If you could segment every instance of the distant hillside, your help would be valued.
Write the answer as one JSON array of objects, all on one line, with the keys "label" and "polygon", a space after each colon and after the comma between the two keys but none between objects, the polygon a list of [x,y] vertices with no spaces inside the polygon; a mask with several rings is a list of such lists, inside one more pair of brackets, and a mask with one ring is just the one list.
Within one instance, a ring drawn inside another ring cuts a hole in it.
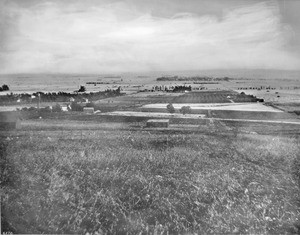
[{"label": "distant hillside", "polygon": [[158,81],[228,81],[232,78],[226,77],[216,78],[205,76],[192,76],[188,77],[182,76],[163,76],[156,79]]}]

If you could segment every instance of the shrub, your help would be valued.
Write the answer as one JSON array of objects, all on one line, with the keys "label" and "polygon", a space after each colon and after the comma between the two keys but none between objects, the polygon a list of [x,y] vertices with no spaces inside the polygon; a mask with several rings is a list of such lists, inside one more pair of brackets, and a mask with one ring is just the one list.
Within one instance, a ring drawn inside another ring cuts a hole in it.
[{"label": "shrub", "polygon": [[183,106],[182,108],[181,106],[180,112],[183,114],[190,114],[191,112],[192,111],[190,106]]},{"label": "shrub", "polygon": [[86,107],[93,107],[95,111],[98,110],[102,111],[102,107],[98,104],[96,104],[92,102],[91,102],[87,104],[86,103]]},{"label": "shrub", "polygon": [[88,103],[87,102],[86,107],[95,107],[95,104],[92,102]]},{"label": "shrub", "polygon": [[170,103],[167,105],[167,109],[169,113],[175,113],[175,109],[172,103]]},{"label": "shrub", "polygon": [[42,108],[38,111],[41,113],[51,113],[52,111],[52,109],[48,106],[44,108]]},{"label": "shrub", "polygon": [[38,109],[34,107],[30,107],[29,109],[28,107],[28,111],[36,111]]},{"label": "shrub", "polygon": [[300,115],[300,110],[296,110],[293,112],[297,115]]},{"label": "shrub", "polygon": [[55,104],[57,105],[53,106],[52,111],[55,112],[62,112],[62,109],[60,105],[59,104]]},{"label": "shrub", "polygon": [[4,84],[2,87],[3,92],[4,91],[8,91],[9,89],[8,85]]},{"label": "shrub", "polygon": [[80,90],[79,88],[78,92],[85,92],[86,90],[85,86],[80,86]]},{"label": "shrub", "polygon": [[83,107],[77,103],[76,102],[72,102],[70,106],[71,106],[71,110],[74,111],[83,111]]}]

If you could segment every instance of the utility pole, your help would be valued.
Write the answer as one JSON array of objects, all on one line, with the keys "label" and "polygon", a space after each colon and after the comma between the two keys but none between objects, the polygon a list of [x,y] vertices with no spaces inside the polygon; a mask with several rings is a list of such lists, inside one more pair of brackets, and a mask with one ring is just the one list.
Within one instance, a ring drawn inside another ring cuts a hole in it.
[{"label": "utility pole", "polygon": [[40,93],[36,94],[38,95],[37,104],[37,109],[40,109]]}]

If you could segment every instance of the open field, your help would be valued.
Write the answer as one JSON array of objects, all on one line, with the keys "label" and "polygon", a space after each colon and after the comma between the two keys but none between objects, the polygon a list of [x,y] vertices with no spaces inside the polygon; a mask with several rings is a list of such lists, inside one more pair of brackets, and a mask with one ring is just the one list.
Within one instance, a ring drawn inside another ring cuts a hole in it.
[{"label": "open field", "polygon": [[240,131],[234,132],[233,126],[203,126],[202,133],[198,131],[141,129],[132,128],[127,124],[107,123],[103,126],[93,122],[84,123],[78,121],[42,120],[25,121],[20,131],[1,132],[1,187],[3,192],[1,214],[3,231],[18,233],[99,233],[121,234],[142,232],[159,234],[194,233],[249,233],[253,234],[272,233],[299,233],[300,163],[299,135],[273,135],[247,134]]},{"label": "open field", "polygon": [[236,103],[243,102],[257,102],[256,98],[250,95],[242,94],[228,90],[215,90],[213,91],[204,91],[190,92],[186,93],[183,95],[176,97],[171,101],[174,103],[229,103],[238,102]]},{"label": "open field", "polygon": [[[226,110],[241,111],[262,112],[273,112],[282,113],[282,111],[268,106],[266,106],[260,103],[226,103],[228,104],[220,103],[203,103],[205,104],[199,103],[172,103],[175,109],[178,110],[183,106],[189,106],[194,110],[200,109],[209,110]],[[149,104],[142,107],[145,111],[147,108],[160,109],[166,109],[167,103],[161,103],[157,104]]]},{"label": "open field", "polygon": [[[276,120],[280,119],[285,120],[291,120],[289,119],[297,120],[298,116],[294,113],[288,113],[270,106],[263,105],[262,103],[212,103],[208,104],[194,103],[173,103],[173,107],[175,108],[175,112],[179,113],[182,106],[187,106],[191,107],[191,114],[197,114],[206,115],[206,117],[220,118],[233,119],[240,119],[263,120]],[[158,112],[167,113],[167,104],[159,103],[154,104],[148,104],[141,107],[141,111],[146,112]]]},{"label": "open field", "polygon": [[[297,86],[298,80],[283,82],[278,80],[249,79],[237,78],[212,84],[190,84],[196,87],[205,87],[205,91],[178,93],[161,91],[143,92],[137,91],[157,85],[191,85],[175,82],[154,82],[153,77],[138,81],[127,79],[106,85],[103,77],[87,76],[81,81],[88,82],[99,81],[99,85],[87,84],[88,91],[122,85],[127,95],[102,99],[93,101],[102,111],[96,114],[86,114],[82,112],[58,112],[22,111],[21,129],[9,131],[0,131],[1,188],[2,192],[1,210],[2,232],[64,234],[123,234],[225,234],[275,234],[300,233],[300,141],[299,116],[292,112],[299,109],[299,94],[289,88]],[[151,118],[170,118],[169,128],[156,128],[146,127],[146,121]],[[16,78],[12,90],[39,88],[43,86],[26,85],[22,79]],[[54,88],[76,89],[81,82],[70,78],[65,84],[57,84]],[[273,90],[250,90],[246,87],[259,85],[277,87]],[[181,106],[191,106],[192,114],[178,114]],[[268,100],[268,105],[258,104],[251,95]],[[167,113],[167,103],[173,103],[176,113]],[[39,107],[57,104],[46,102]],[[19,107],[15,105],[2,108],[8,109]],[[36,103],[22,104],[36,107]],[[36,76],[32,81],[42,81]],[[240,95],[243,90],[247,95]]]}]

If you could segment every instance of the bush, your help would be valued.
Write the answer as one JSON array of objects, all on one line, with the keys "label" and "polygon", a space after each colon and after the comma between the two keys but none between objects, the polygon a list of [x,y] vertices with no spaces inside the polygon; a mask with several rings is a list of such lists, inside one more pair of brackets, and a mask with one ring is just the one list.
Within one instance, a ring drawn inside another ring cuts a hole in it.
[{"label": "bush", "polygon": [[87,102],[86,107],[91,107],[95,108],[95,104],[92,102],[88,103]]},{"label": "bush", "polygon": [[98,110],[102,111],[102,107],[101,106],[96,104],[92,102],[91,102],[87,104],[86,103],[86,107],[93,107],[95,111]]},{"label": "bush", "polygon": [[170,103],[167,105],[167,109],[169,113],[175,113],[175,109],[172,103]]},{"label": "bush", "polygon": [[300,115],[300,110],[296,110],[293,112],[297,115]]},{"label": "bush", "polygon": [[42,108],[38,111],[41,113],[51,113],[52,111],[52,109],[48,106],[44,108]]},{"label": "bush", "polygon": [[85,86],[80,86],[80,90],[79,88],[78,92],[85,92],[86,90]]},{"label": "bush", "polygon": [[31,107],[26,110],[31,111],[36,111],[38,109],[34,107]]},{"label": "bush", "polygon": [[76,102],[72,102],[70,106],[71,106],[71,110],[74,111],[83,111],[83,107],[77,103]]},{"label": "bush", "polygon": [[183,106],[182,108],[181,106],[180,112],[183,114],[190,114],[191,112],[192,111],[190,106]]},{"label": "bush", "polygon": [[8,91],[9,89],[8,85],[4,84],[2,87],[3,92],[4,91]]},{"label": "bush", "polygon": [[52,111],[55,112],[62,112],[62,109],[60,105],[58,104],[56,104],[56,105],[52,107]]}]

